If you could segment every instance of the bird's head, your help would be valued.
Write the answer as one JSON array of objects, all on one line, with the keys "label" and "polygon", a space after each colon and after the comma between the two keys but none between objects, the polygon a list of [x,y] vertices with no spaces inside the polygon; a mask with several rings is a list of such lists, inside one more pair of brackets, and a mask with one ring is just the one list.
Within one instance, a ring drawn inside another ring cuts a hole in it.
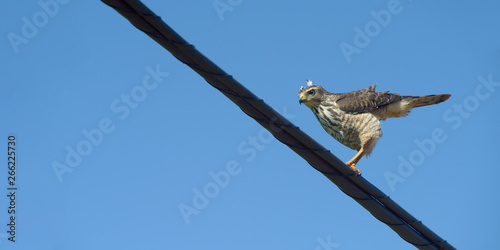
[{"label": "bird's head", "polygon": [[302,87],[299,93],[299,102],[300,104],[304,103],[307,107],[311,108],[319,105],[327,92],[321,86],[317,85],[310,85],[306,88]]}]

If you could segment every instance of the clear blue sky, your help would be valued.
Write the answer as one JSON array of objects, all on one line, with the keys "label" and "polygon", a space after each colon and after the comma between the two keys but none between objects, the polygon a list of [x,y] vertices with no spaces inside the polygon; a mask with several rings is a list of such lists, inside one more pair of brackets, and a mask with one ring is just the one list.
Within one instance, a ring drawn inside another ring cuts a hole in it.
[{"label": "clear blue sky", "polygon": [[[0,136],[2,163],[0,170],[0,249],[414,249],[288,148],[276,140],[214,88],[112,9],[98,1],[70,1],[42,0],[38,2],[5,4],[1,18],[1,116]],[[452,94],[451,99],[439,105],[416,109],[406,118],[390,119],[382,123],[384,134],[370,158],[362,158],[358,165],[364,176],[435,232],[459,249],[491,249],[498,246],[500,195],[498,149],[500,113],[500,32],[500,3],[493,1],[450,3],[430,1],[290,1],[279,3],[267,1],[144,1],[163,20],[214,62],[344,161],[356,154],[326,134],[307,107],[298,103],[298,91],[307,78],[333,92],[346,92],[377,84],[379,91],[389,90],[406,95]],[[7,144],[9,135],[16,135],[16,243],[9,242],[6,225],[10,223],[7,175]]]}]

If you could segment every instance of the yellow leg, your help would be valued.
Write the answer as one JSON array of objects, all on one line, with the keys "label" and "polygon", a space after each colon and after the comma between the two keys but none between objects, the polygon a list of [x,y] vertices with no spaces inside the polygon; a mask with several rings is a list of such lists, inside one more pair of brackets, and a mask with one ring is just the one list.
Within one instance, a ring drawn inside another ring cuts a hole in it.
[{"label": "yellow leg", "polygon": [[347,162],[345,164],[351,168],[352,170],[358,174],[359,174],[362,172],[357,168],[355,166],[364,154],[364,150],[362,147],[353,158]]}]

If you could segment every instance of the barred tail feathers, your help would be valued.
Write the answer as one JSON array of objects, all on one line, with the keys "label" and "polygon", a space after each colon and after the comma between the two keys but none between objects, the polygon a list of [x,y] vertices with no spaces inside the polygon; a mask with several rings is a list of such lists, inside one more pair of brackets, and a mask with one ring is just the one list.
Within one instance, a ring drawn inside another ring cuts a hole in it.
[{"label": "barred tail feathers", "polygon": [[403,117],[407,116],[413,108],[436,104],[440,103],[447,100],[452,95],[446,94],[441,94],[439,95],[417,96],[404,96],[401,101],[392,103],[386,106],[381,109],[377,109],[371,112],[373,114],[380,120],[384,120],[388,118]]},{"label": "barred tail feathers", "polygon": [[413,108],[415,107],[419,107],[437,104],[443,102],[447,100],[452,96],[448,94],[439,94],[437,95],[433,95],[414,97],[406,97],[402,100],[408,99],[406,98],[411,99],[411,103]]}]

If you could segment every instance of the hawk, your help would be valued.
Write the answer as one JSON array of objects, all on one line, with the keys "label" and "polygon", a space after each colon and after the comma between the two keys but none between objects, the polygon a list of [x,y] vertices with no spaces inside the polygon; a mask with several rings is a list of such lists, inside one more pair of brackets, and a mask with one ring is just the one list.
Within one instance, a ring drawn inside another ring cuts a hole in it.
[{"label": "hawk", "polygon": [[349,167],[358,174],[362,173],[355,166],[363,155],[369,156],[382,134],[380,122],[388,118],[405,117],[413,108],[436,104],[446,101],[452,95],[444,94],[421,96],[403,96],[395,93],[383,92],[375,92],[376,84],[363,89],[345,93],[330,93],[319,85],[312,85],[311,81],[307,80],[308,88],[301,87],[299,94],[299,104],[303,103],[310,108],[326,132],[342,144],[358,152],[352,159],[345,163]]}]

